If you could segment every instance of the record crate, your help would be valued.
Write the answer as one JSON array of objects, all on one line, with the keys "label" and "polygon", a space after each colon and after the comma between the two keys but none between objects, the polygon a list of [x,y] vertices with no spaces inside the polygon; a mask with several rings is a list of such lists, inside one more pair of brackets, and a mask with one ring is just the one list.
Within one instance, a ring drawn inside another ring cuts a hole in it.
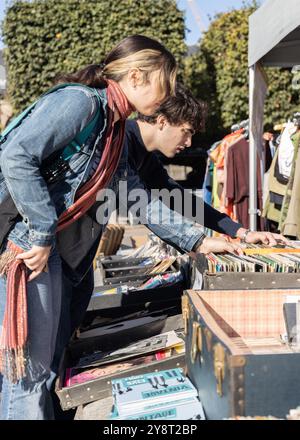
[{"label": "record crate", "polygon": [[[300,273],[296,273],[246,272],[221,272],[213,273],[209,271],[207,260],[204,254],[198,254],[195,261],[191,265],[191,285],[193,286],[196,280],[199,279],[199,274],[202,275],[202,290],[243,290],[266,289],[300,289]],[[198,281],[196,288],[194,289],[200,289]]]}]

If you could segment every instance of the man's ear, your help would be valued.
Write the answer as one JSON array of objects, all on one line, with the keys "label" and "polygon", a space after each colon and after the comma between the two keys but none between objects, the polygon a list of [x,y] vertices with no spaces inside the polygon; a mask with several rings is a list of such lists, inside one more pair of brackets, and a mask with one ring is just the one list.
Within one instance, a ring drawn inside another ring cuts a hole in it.
[{"label": "man's ear", "polygon": [[166,118],[162,115],[159,115],[157,118],[156,124],[157,123],[159,129],[162,130],[164,128],[165,128],[167,122]]},{"label": "man's ear", "polygon": [[134,88],[143,83],[142,72],[137,68],[130,68],[127,74],[127,78],[130,85]]}]

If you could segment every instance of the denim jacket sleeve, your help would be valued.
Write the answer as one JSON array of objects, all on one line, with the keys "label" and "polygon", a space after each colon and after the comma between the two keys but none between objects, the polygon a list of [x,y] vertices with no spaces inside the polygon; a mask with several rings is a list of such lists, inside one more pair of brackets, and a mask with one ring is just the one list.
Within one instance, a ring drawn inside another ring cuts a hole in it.
[{"label": "denim jacket sleeve", "polygon": [[58,220],[56,210],[49,193],[46,183],[40,173],[40,166],[43,160],[51,154],[67,145],[89,122],[96,112],[96,100],[90,92],[76,86],[58,90],[40,99],[31,114],[23,121],[21,125],[11,132],[2,147],[0,166],[8,188],[18,210],[29,229],[29,240],[32,245],[47,246],[53,244]]},{"label": "denim jacket sleeve", "polygon": [[[193,223],[178,213],[169,209],[162,201],[155,197],[151,197],[150,192],[145,187],[135,170],[129,166],[127,175],[128,195],[128,207],[131,209],[139,197],[141,199],[140,208],[140,220],[154,233],[164,241],[170,244],[180,251],[187,252],[192,251],[196,243],[206,238],[199,228],[195,227]],[[120,203],[123,203],[123,198],[119,197]]]},{"label": "denim jacket sleeve", "polygon": [[[200,224],[207,228],[211,229],[220,233],[235,237],[239,228],[242,228],[242,224],[234,221],[227,215],[215,209],[209,205],[200,197],[193,194],[192,197],[192,212],[196,212],[196,215],[200,210],[200,216],[194,219]],[[161,161],[152,153],[148,159],[147,165],[140,170],[139,174],[142,180],[148,189],[156,188],[160,189],[165,188],[171,191],[175,189],[180,190],[184,197],[184,193],[185,189],[171,178],[163,167]],[[155,172],[156,179],[152,180],[153,172]],[[198,212],[197,207],[200,206],[201,208]],[[189,219],[189,213],[185,214]]]}]

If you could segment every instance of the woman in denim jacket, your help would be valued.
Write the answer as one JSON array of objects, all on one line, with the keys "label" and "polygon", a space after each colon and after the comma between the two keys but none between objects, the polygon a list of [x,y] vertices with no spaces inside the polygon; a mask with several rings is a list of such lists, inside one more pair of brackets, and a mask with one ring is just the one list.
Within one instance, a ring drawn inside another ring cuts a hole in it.
[{"label": "woman in denim jacket", "polygon": [[[108,55],[102,65],[91,65],[73,75],[62,77],[61,82],[77,83],[54,91],[42,97],[30,112],[15,129],[10,132],[1,146],[0,159],[0,216],[4,215],[1,211],[1,204],[10,196],[20,215],[14,223],[1,250],[0,261],[0,365],[3,378],[0,419],[53,419],[53,410],[48,390],[51,383],[51,364],[54,350],[61,304],[62,287],[61,274],[61,259],[57,244],[57,231],[62,236],[72,230],[74,224],[81,221],[92,206],[99,190],[109,185],[118,168],[124,132],[124,120],[134,110],[150,116],[164,98],[174,91],[176,68],[174,57],[158,42],[143,36],[132,36],[121,41]],[[79,151],[69,157],[63,170],[54,179],[47,181],[41,171],[43,164],[72,141],[93,119],[98,111],[99,115],[95,128]],[[199,238],[199,234],[189,236],[191,247]]]}]

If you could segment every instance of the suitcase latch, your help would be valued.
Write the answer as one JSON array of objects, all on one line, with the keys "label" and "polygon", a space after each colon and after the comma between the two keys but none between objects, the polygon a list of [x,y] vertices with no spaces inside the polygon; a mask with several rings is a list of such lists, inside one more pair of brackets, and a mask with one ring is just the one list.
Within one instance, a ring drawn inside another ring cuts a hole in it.
[{"label": "suitcase latch", "polygon": [[191,347],[191,357],[192,363],[194,363],[196,359],[198,353],[199,351],[200,357],[201,360],[202,346],[202,330],[200,324],[197,322],[193,322],[193,329]]},{"label": "suitcase latch", "polygon": [[189,310],[189,306],[188,297],[187,295],[183,295],[182,298],[182,314],[183,316],[184,330],[186,336],[188,332],[188,328]]},{"label": "suitcase latch", "polygon": [[219,343],[214,346],[213,351],[214,349],[214,371],[217,383],[217,393],[221,398],[223,395],[223,383],[225,375],[225,351],[224,347],[220,344]]},{"label": "suitcase latch", "polygon": [[206,341],[206,344],[208,352],[211,352],[212,348],[212,334],[208,328],[206,327],[205,326],[204,333]]}]

